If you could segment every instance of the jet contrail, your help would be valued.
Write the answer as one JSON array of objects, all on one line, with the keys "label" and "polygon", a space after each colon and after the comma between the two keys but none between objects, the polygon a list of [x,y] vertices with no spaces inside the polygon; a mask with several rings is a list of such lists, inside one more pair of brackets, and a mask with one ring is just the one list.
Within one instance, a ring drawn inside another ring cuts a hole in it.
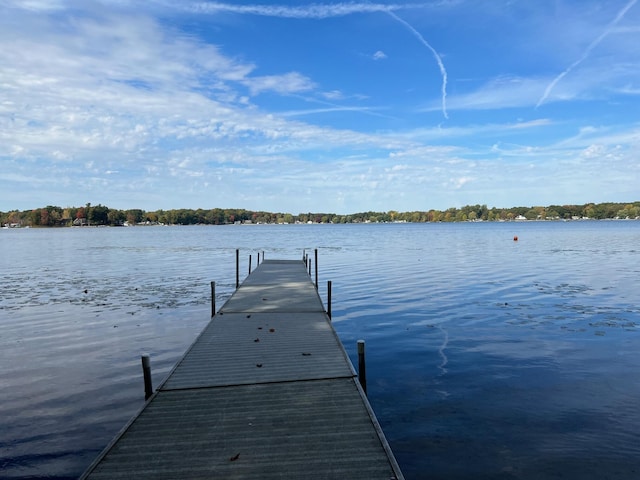
[{"label": "jet contrail", "polygon": [[561,80],[576,67],[588,58],[593,49],[597,47],[611,32],[616,25],[637,2],[639,0],[631,0],[617,15],[601,35],[596,38],[588,47],[580,58],[574,62],[564,71],[557,76],[547,87],[544,93],[537,103],[535,108],[537,108],[544,103],[557,83]]},{"label": "jet contrail", "polygon": [[446,106],[446,102],[447,72],[441,58],[437,52],[424,38],[418,31],[407,22],[390,10],[387,10],[386,13],[402,24],[418,38],[421,43],[431,51],[435,58],[439,67],[442,77],[442,112],[446,120],[448,117]]}]

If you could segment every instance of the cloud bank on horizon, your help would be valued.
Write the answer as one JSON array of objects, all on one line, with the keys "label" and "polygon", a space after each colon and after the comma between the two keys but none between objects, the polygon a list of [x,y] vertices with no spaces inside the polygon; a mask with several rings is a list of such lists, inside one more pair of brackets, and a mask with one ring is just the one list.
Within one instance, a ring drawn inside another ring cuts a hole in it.
[{"label": "cloud bank on horizon", "polygon": [[637,1],[559,0],[552,4],[520,1],[464,0],[406,2],[184,2],[113,0],[0,0],[0,210],[101,203],[116,208],[240,208],[298,213],[308,211],[344,213],[372,210],[426,210],[480,203],[498,207],[638,200],[640,196],[640,33],[640,5]]}]

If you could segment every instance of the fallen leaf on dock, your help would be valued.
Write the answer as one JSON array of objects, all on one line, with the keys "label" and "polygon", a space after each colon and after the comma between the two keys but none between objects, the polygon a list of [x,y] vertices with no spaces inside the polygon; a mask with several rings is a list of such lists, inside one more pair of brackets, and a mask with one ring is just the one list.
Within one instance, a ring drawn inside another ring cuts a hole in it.
[{"label": "fallen leaf on dock", "polygon": [[235,455],[228,460],[233,461],[239,460],[238,459],[240,455],[240,453],[239,453]]}]

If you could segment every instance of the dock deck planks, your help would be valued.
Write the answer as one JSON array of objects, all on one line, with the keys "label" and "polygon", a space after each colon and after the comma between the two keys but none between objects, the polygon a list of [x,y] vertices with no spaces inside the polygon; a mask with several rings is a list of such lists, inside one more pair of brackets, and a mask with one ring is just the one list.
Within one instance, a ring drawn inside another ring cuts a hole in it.
[{"label": "dock deck planks", "polygon": [[303,262],[266,260],[249,276],[213,318],[166,380],[138,414],[84,474],[82,479],[154,478],[241,478],[246,479],[305,478],[396,479],[402,475],[375,417],[359,386],[352,366],[325,312],[319,296],[308,275]]}]

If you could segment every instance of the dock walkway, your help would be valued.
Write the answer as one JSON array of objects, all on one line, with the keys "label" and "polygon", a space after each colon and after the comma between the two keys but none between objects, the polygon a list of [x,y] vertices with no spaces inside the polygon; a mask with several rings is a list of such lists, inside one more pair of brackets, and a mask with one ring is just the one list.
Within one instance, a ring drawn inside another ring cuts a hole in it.
[{"label": "dock walkway", "polygon": [[248,277],[212,319],[165,381],[147,402],[139,414],[129,423],[85,473],[83,479],[153,478],[158,479],[208,478],[241,479],[299,478],[312,479],[401,479],[402,475],[361,387],[346,353],[331,323],[302,261],[266,260]]}]

